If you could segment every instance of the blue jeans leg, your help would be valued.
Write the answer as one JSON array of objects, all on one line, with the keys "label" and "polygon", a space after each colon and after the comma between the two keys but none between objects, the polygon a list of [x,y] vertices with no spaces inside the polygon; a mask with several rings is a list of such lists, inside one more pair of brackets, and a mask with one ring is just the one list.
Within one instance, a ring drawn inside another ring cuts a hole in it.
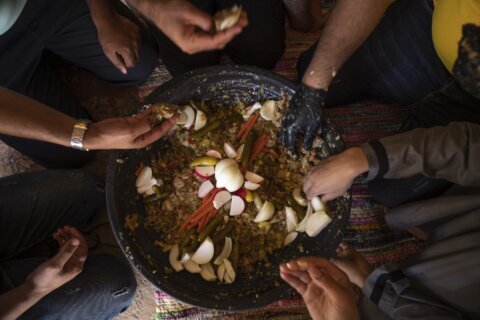
[{"label": "blue jeans leg", "polygon": [[[113,318],[128,308],[134,296],[136,288],[136,282],[133,272],[127,263],[108,255],[99,254],[88,256],[84,269],[76,278],[46,296],[20,317],[20,319],[51,320],[64,319],[87,320],[101,320]],[[21,284],[25,279],[45,259],[25,259],[7,262],[0,265],[0,293],[11,289]]]}]

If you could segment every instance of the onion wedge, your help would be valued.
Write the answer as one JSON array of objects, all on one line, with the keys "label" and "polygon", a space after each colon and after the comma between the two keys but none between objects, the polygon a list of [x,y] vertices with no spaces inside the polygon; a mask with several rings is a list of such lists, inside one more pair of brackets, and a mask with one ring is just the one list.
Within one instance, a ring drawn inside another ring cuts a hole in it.
[{"label": "onion wedge", "polygon": [[286,207],[285,210],[286,215],[286,219],[287,231],[290,232],[294,231],[298,224],[298,218],[296,212],[290,207]]},{"label": "onion wedge", "polygon": [[214,260],[214,264],[217,265],[218,265],[222,264],[224,259],[226,259],[230,256],[232,249],[232,241],[230,237],[225,237],[225,243],[223,248],[221,252],[218,257]]},{"label": "onion wedge", "polygon": [[311,215],[307,221],[306,226],[306,232],[310,237],[314,237],[318,235],[332,220],[324,211],[318,211]]},{"label": "onion wedge", "polygon": [[296,238],[298,236],[298,232],[292,231],[294,232],[291,232],[285,237],[284,242],[284,246],[286,246],[293,242]]},{"label": "onion wedge", "polygon": [[217,209],[219,209],[225,204],[231,200],[231,194],[227,191],[224,190],[219,192],[215,195],[213,202],[214,207]]},{"label": "onion wedge", "polygon": [[213,257],[214,253],[214,246],[212,241],[208,236],[201,244],[195,252],[191,258],[192,261],[198,264],[205,264],[209,262]]},{"label": "onion wedge", "polygon": [[169,260],[170,264],[174,270],[178,272],[184,269],[183,265],[181,263],[178,259],[179,252],[179,248],[178,244],[175,244],[170,251],[169,256]]},{"label": "onion wedge", "polygon": [[273,203],[269,201],[265,201],[262,206],[260,210],[256,216],[254,220],[256,223],[265,221],[270,219],[273,215],[275,211],[275,209]]}]

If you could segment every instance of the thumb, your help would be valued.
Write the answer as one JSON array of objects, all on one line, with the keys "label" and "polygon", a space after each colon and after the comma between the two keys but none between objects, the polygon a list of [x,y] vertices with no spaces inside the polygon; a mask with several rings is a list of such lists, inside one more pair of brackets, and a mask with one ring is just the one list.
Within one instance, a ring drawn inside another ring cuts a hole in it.
[{"label": "thumb", "polygon": [[307,271],[314,282],[317,286],[324,290],[327,294],[336,296],[337,295],[342,294],[342,287],[327,273],[316,267],[312,266]]},{"label": "thumb", "polygon": [[206,32],[209,32],[213,30],[213,18],[209,15],[201,10],[200,10],[196,8],[192,5],[190,9],[185,11],[185,16],[191,24],[198,27]]},{"label": "thumb", "polygon": [[70,259],[77,249],[80,243],[80,241],[79,240],[75,238],[71,238],[59,251],[52,259],[55,263],[56,262],[63,267],[68,260]]}]

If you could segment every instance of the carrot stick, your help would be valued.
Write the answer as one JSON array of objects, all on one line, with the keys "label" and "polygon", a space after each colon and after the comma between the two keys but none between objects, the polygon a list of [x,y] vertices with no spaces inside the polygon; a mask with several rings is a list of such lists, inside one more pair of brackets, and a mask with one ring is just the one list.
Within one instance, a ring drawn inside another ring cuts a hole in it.
[{"label": "carrot stick", "polygon": [[250,163],[256,159],[256,158],[262,151],[268,142],[269,138],[268,136],[264,135],[262,135],[255,143],[255,145],[252,151],[252,154],[250,158],[249,163]]},{"label": "carrot stick", "polygon": [[243,133],[241,138],[240,140],[242,143],[245,142],[249,134],[253,128],[254,125],[259,117],[259,113],[255,113],[257,114],[252,115],[253,119],[251,123],[248,126]]},{"label": "carrot stick", "polygon": [[249,118],[244,124],[238,133],[237,132],[236,138],[237,140],[241,138],[242,137],[244,132],[249,125],[253,120],[253,116],[252,114]]},{"label": "carrot stick", "polygon": [[275,150],[267,148],[264,148],[263,151],[267,153],[276,158],[279,158],[279,155]]}]

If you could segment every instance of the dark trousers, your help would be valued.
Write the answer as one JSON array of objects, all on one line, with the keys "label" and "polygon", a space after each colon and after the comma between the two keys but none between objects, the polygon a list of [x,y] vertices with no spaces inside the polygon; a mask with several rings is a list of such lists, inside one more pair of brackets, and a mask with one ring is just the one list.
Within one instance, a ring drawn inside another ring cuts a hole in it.
[{"label": "dark trousers", "polygon": [[[144,27],[137,21],[143,31],[143,45],[138,64],[124,75],[114,67],[104,54],[98,40],[97,30],[93,23],[89,10],[84,0],[59,1],[49,0],[28,1],[21,15],[12,28],[0,37],[0,85],[28,96],[53,108],[76,118],[89,118],[88,113],[72,95],[52,71],[48,61],[48,56],[54,55],[71,62],[91,72],[101,79],[115,85],[131,85],[139,83],[148,77],[155,66],[157,54],[156,43]],[[38,163],[49,168],[78,168],[91,159],[92,154],[57,145],[4,135],[0,135],[1,140],[28,156]],[[130,17],[128,9],[122,5],[118,5],[120,13]]]},{"label": "dark trousers", "polygon": [[[399,132],[421,127],[430,127],[438,125],[445,125],[453,121],[467,121],[480,123],[480,101],[463,90],[444,67],[433,46],[431,30],[433,9],[425,0],[398,0],[390,7],[375,30],[339,71],[327,93],[327,106],[341,105],[372,98],[408,105],[409,113]],[[449,182],[438,179],[429,179],[421,174],[407,179],[377,179],[369,183],[369,189],[376,200],[390,207],[403,203],[438,195],[451,186]],[[303,75],[314,54],[316,44],[300,56],[298,64],[299,77]]]},{"label": "dark trousers", "polygon": [[[46,259],[30,258],[16,258],[16,256],[32,246],[49,238],[56,229],[65,225],[80,227],[85,225],[100,207],[104,205],[104,187],[94,175],[82,170],[47,170],[16,175],[0,179],[0,295],[22,284],[30,273]],[[72,280],[46,296],[24,314],[20,319],[109,319],[117,315],[128,307],[133,297],[136,287],[135,278],[128,264],[108,255],[89,255],[82,273]]]},{"label": "dark trousers", "polygon": [[[285,11],[282,1],[277,0],[188,0],[195,6],[211,15],[217,11],[237,4],[241,5],[247,13],[249,25],[227,45],[223,51],[237,64],[250,65],[268,69],[272,69],[283,53],[285,46]],[[185,53],[179,48],[161,31],[155,28],[154,33],[160,49],[160,56],[169,72],[174,76],[196,68],[219,64],[222,50],[198,53],[191,55]]]}]

